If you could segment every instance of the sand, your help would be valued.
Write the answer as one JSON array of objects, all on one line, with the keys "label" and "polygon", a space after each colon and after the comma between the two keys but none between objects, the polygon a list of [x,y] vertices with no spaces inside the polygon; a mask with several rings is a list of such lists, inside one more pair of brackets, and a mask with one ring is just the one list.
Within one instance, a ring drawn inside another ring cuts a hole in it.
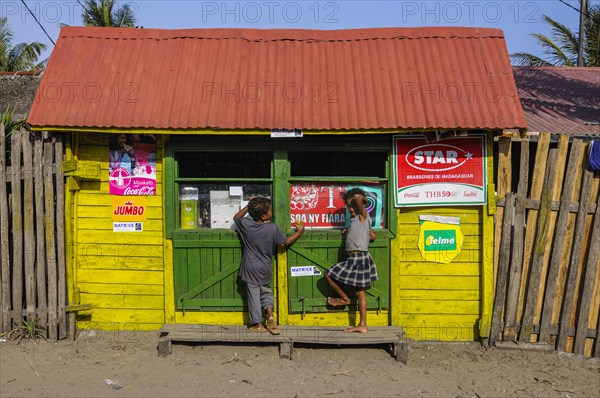
[{"label": "sand", "polygon": [[347,397],[598,397],[600,389],[600,362],[596,359],[585,359],[553,352],[516,351],[482,347],[479,343],[439,343],[409,342],[408,365],[396,362],[385,346],[365,346],[351,347],[302,345],[295,347],[293,360],[279,359],[278,345],[220,344],[196,345],[174,344],[172,354],[166,357],[159,357],[157,353],[158,332],[96,332],[81,334],[76,341],[47,342],[38,340],[6,341],[0,343],[0,397]]}]

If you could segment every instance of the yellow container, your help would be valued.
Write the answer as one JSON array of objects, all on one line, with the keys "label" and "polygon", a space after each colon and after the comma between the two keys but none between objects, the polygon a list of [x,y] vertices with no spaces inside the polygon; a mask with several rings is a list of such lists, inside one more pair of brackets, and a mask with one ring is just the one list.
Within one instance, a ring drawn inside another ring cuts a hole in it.
[{"label": "yellow container", "polygon": [[180,203],[180,221],[182,229],[194,229],[198,227],[198,204],[197,200],[181,200]]}]

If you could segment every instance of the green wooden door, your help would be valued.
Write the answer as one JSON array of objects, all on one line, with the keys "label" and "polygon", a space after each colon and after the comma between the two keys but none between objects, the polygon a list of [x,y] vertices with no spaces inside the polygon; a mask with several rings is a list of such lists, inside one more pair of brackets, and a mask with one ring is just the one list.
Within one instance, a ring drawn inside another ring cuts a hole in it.
[{"label": "green wooden door", "polygon": [[207,311],[247,311],[244,287],[238,279],[238,272],[242,256],[241,243],[235,231],[222,231],[173,232],[174,270],[174,281],[176,309],[180,311],[192,310]]},{"label": "green wooden door", "polygon": [[[244,285],[238,279],[238,271],[242,257],[241,242],[235,232],[222,226],[218,227],[199,222],[197,229],[180,230],[178,193],[181,186],[190,185],[212,191],[214,185],[218,191],[229,191],[229,185],[267,187],[266,193],[256,192],[274,198],[274,220],[289,236],[291,232],[290,184],[324,183],[353,185],[378,184],[384,187],[388,180],[390,142],[387,136],[369,138],[367,143],[360,137],[343,137],[344,149],[338,148],[342,142],[337,137],[326,139],[307,137],[291,149],[288,142],[274,141],[264,137],[244,137],[238,141],[227,138],[208,137],[191,142],[187,139],[174,137],[167,147],[165,192],[167,200],[167,236],[173,239],[174,291],[177,311],[246,311]],[[327,296],[331,294],[322,274],[327,267],[345,259],[340,229],[308,229],[303,236],[288,249],[288,285],[290,313],[332,311],[325,305]],[[377,265],[379,278],[368,291],[368,309],[388,309],[389,295],[390,243],[392,229],[383,229],[383,225],[376,230],[377,238],[368,248]],[[320,276],[291,277],[290,266],[316,266],[321,272]],[[385,224],[394,227],[396,221],[384,209],[383,213],[389,219]],[[237,142],[237,150],[232,151],[232,142]],[[272,285],[278,295],[277,289],[286,287]],[[350,150],[350,140],[355,144]],[[384,199],[385,207],[390,199]],[[354,294],[349,295],[354,301]]]},{"label": "green wooden door", "polygon": [[[346,311],[346,307],[333,308],[326,305],[326,297],[336,295],[328,285],[323,276],[325,269],[338,262],[343,261],[346,257],[340,231],[308,231],[295,243],[288,250],[288,286],[289,308],[291,313],[301,313],[339,311]],[[367,305],[369,310],[387,309],[389,305],[389,293],[390,245],[389,232],[383,230],[376,231],[377,239],[369,245],[369,251],[376,263],[379,278],[367,291]],[[291,267],[304,267],[313,265],[322,275],[306,276],[293,276]],[[347,291],[352,303],[351,308],[357,307],[356,298],[351,289]]]}]

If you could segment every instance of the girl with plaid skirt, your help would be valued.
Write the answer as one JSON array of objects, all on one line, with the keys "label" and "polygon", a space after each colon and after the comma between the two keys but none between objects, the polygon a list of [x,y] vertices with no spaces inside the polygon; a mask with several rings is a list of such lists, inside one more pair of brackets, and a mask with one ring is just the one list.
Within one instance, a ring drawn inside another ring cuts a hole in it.
[{"label": "girl with plaid skirt", "polygon": [[359,325],[343,330],[347,332],[368,333],[366,314],[367,305],[366,300],[366,289],[370,287],[371,282],[378,280],[376,266],[368,250],[368,243],[376,238],[370,226],[371,220],[365,207],[367,203],[365,192],[357,187],[346,192],[343,197],[351,216],[350,226],[346,235],[346,250],[349,255],[347,260],[329,267],[325,272],[325,278],[334,291],[338,294],[339,298],[328,297],[327,301],[330,306],[341,306],[350,304],[350,300],[339,284],[344,284],[356,288],[360,318]]}]

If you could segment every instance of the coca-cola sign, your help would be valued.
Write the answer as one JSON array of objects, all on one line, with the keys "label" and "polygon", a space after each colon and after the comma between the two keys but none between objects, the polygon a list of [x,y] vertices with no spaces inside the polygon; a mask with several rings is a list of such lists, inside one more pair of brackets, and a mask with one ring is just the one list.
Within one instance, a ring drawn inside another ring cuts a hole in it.
[{"label": "coca-cola sign", "polygon": [[154,136],[150,134],[116,134],[109,137],[109,179],[110,195],[116,195],[137,196],[156,195],[156,140]]},{"label": "coca-cola sign", "polygon": [[480,205],[486,203],[487,195],[487,166],[486,135],[473,135],[472,136],[447,139],[439,142],[427,143],[425,137],[399,136],[394,136],[394,177],[395,203],[396,207],[407,206],[431,206],[451,204],[456,205]]}]

